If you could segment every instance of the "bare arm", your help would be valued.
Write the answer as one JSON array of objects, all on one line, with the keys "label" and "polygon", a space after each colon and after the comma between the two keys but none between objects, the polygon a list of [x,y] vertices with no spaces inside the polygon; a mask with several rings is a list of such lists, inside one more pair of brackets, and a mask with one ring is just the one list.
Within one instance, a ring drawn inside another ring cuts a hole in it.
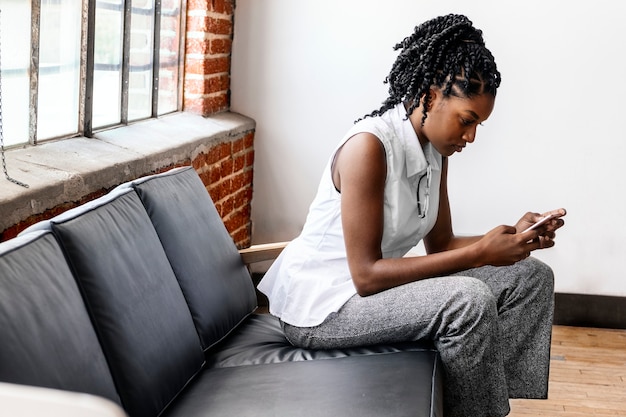
[{"label": "bare arm", "polygon": [[452,225],[450,208],[447,189],[448,158],[443,158],[439,193],[440,197],[437,220],[433,228],[430,232],[424,239],[424,245],[427,253],[436,253],[464,247],[472,244],[480,240],[484,236],[468,236],[460,237],[454,235]]},{"label": "bare arm", "polygon": [[437,276],[443,276],[469,268],[490,264],[502,265],[516,262],[526,257],[533,250],[539,247],[539,243],[528,242],[538,236],[537,230],[518,235],[514,226],[499,226],[484,236],[467,239],[455,237],[452,232],[445,174],[442,178],[442,200],[440,204],[440,215],[426,242],[429,254],[425,256],[382,259],[381,245],[383,233],[383,218],[384,190],[386,175],[386,160],[384,148],[378,138],[368,133],[360,133],[349,139],[337,153],[333,166],[333,182],[342,195],[342,223],[349,267],[358,295],[367,296],[406,283]]}]

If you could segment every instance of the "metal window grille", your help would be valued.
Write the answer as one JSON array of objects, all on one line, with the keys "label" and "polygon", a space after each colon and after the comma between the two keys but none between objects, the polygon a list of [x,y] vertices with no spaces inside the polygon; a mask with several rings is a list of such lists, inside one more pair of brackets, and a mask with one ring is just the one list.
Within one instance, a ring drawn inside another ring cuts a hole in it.
[{"label": "metal window grille", "polygon": [[[131,72],[131,25],[133,16],[150,14],[153,20],[152,47],[152,61],[149,67],[152,74],[150,81],[151,99],[148,105],[148,118],[159,117],[159,94],[161,46],[161,20],[163,16],[162,0],[154,0],[151,8],[145,9],[137,7],[133,8],[133,0],[122,0],[118,4],[100,0],[83,0],[82,4],[81,55],[80,73],[82,82],[80,86],[78,124],[75,134],[92,137],[95,130],[127,124],[132,121],[129,117],[129,79]],[[53,67],[39,68],[42,0],[31,0],[31,41],[29,81],[30,88],[29,99],[29,144],[34,145],[38,143],[38,88],[41,74],[61,69]],[[102,126],[94,126],[94,73],[96,71],[121,71],[121,82],[119,123]],[[95,46],[97,10],[113,9],[122,13],[122,28],[111,28],[111,30],[122,30],[122,56],[119,65],[106,66],[95,62]],[[182,69],[183,61],[185,0],[176,0],[176,9],[164,11],[166,16],[176,16],[180,19],[179,24],[180,29],[176,64],[178,68],[178,77],[175,81],[176,87],[176,110],[182,109]]]}]

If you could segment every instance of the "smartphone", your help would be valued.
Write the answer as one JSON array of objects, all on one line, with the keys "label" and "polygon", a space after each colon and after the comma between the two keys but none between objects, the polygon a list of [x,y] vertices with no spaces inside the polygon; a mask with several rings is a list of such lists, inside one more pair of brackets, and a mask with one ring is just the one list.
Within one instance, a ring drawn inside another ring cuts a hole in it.
[{"label": "smartphone", "polygon": [[536,228],[540,226],[550,220],[561,217],[563,215],[559,214],[551,214],[542,218],[538,221],[522,232],[523,233],[527,232]]}]

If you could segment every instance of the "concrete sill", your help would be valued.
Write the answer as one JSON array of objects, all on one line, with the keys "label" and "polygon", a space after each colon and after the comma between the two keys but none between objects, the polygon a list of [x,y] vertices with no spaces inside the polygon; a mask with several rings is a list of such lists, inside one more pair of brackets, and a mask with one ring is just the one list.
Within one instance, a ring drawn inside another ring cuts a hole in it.
[{"label": "concrete sill", "polygon": [[11,177],[29,185],[27,189],[5,179],[0,171],[0,232],[32,216],[67,203],[78,202],[86,196],[108,190],[119,184],[156,171],[165,167],[192,161],[198,153],[211,147],[211,145],[255,128],[255,121],[237,113],[225,112],[206,118],[194,114],[182,112],[98,133],[94,139],[80,137],[45,143],[40,145],[8,150],[6,156],[8,172]]}]

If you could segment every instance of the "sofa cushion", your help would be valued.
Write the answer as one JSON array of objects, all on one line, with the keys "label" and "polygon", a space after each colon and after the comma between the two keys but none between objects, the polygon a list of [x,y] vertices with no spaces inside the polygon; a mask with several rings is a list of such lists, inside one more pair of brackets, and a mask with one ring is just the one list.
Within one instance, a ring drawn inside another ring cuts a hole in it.
[{"label": "sofa cushion", "polygon": [[144,205],[162,242],[163,246],[187,301],[204,348],[208,348],[220,340],[256,308],[256,294],[248,272],[204,185],[192,167],[175,168],[165,173],[142,178],[132,183]]},{"label": "sofa cushion", "polygon": [[201,345],[185,300],[153,226],[137,195],[132,188],[96,199],[82,210],[80,206],[51,220],[52,229],[62,245],[87,304],[125,408],[131,417],[152,417],[158,415],[202,367],[203,359]]},{"label": "sofa cushion", "polygon": [[438,364],[436,352],[408,352],[354,356],[329,360],[286,362],[271,364],[208,369],[199,374],[197,379],[166,412],[163,417],[235,416],[240,417],[325,417],[329,416],[356,417],[398,417],[403,416],[428,417],[441,416],[440,379],[436,378]]},{"label": "sofa cushion", "polygon": [[121,404],[104,356],[78,288],[55,237],[50,232],[33,232],[0,244],[0,381],[73,391],[101,396]]},{"label": "sofa cushion", "polygon": [[215,368],[265,364],[293,361],[301,361],[338,358],[352,356],[394,353],[405,351],[424,352],[425,355],[429,356],[437,352],[432,342],[426,341],[375,345],[347,348],[318,350],[295,347],[287,340],[277,318],[268,314],[252,314],[234,331],[225,339],[207,353],[207,366]]}]

